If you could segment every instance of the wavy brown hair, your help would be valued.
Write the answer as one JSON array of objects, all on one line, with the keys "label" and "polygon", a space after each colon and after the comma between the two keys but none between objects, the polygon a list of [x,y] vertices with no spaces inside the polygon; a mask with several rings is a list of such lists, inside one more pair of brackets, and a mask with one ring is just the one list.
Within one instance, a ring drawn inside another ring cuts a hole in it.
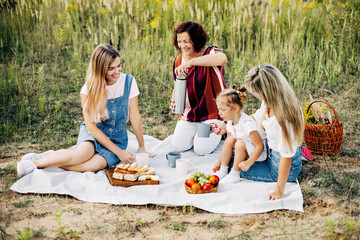
[{"label": "wavy brown hair", "polygon": [[200,52],[200,51],[205,45],[208,39],[208,36],[203,27],[198,23],[191,21],[187,21],[182,23],[174,30],[173,44],[176,48],[180,50],[180,49],[177,42],[177,34],[184,33],[182,32],[187,32],[189,35],[194,47],[195,52]]}]

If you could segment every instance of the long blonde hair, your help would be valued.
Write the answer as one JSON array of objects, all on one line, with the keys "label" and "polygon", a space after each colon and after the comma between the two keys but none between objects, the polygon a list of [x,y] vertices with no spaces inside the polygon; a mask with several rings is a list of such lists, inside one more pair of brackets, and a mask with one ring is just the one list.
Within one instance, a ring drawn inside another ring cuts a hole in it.
[{"label": "long blonde hair", "polygon": [[83,109],[87,112],[90,117],[92,121],[97,123],[104,120],[108,119],[109,115],[107,107],[107,101],[106,80],[106,75],[109,67],[116,58],[120,57],[119,52],[109,45],[105,44],[99,44],[94,50],[91,57],[87,72],[86,78],[86,82],[88,94],[84,101],[82,105]]},{"label": "long blonde hair", "polygon": [[261,118],[260,125],[265,118],[266,114],[270,108],[274,113],[275,117],[281,128],[283,136],[290,149],[293,150],[291,146],[290,133],[287,127],[287,122],[292,126],[295,139],[300,146],[302,144],[305,125],[304,120],[304,116],[302,112],[300,103],[289,83],[280,71],[275,67],[269,64],[262,64],[250,70],[245,77],[245,86],[250,92],[262,98],[267,106],[267,110]]}]

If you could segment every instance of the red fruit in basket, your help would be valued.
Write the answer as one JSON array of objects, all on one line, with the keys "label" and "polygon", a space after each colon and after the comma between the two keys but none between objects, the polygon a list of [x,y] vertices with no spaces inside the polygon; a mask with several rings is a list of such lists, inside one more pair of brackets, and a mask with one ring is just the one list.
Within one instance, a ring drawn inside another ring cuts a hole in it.
[{"label": "red fruit in basket", "polygon": [[203,184],[202,190],[210,190],[212,188],[211,184],[205,184],[204,186]]},{"label": "red fruit in basket", "polygon": [[190,187],[197,182],[196,181],[196,180],[192,178],[188,178],[190,179],[187,179],[185,183],[186,183],[186,185]]},{"label": "red fruit in basket", "polygon": [[219,177],[217,175],[213,175],[211,176],[210,176],[209,180],[211,183],[212,184],[217,184],[219,181]]},{"label": "red fruit in basket", "polygon": [[190,187],[193,189],[201,189],[201,188],[200,184],[196,183],[195,183]]}]

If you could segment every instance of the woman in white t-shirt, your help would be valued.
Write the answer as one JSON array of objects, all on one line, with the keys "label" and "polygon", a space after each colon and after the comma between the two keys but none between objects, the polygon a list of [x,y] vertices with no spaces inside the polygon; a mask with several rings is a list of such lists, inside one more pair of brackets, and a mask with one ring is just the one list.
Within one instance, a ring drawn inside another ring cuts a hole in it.
[{"label": "woman in white t-shirt", "polygon": [[[225,124],[213,123],[213,131],[217,134],[221,135],[227,133],[227,137],[223,146],[222,154],[219,159],[215,164],[213,168],[214,174],[218,176],[222,183],[235,183],[240,181],[240,169],[246,171],[257,161],[265,161],[267,156],[265,145],[265,138],[264,134],[260,135],[257,129],[257,124],[255,120],[243,112],[242,113],[243,102],[247,97],[245,93],[247,88],[241,87],[238,92],[235,85],[235,89],[224,89],[217,97],[216,102],[221,118],[228,123]],[[233,167],[228,175],[228,171],[230,160],[235,148],[235,153]]]},{"label": "woman in white t-shirt", "polygon": [[269,64],[262,64],[250,70],[245,77],[245,86],[255,97],[262,101],[261,108],[257,110],[253,116],[259,124],[261,128],[265,130],[268,146],[268,156],[265,162],[256,162],[247,172],[241,171],[240,176],[244,178],[258,181],[277,182],[276,188],[269,196],[270,201],[283,198],[286,182],[296,181],[302,166],[301,160],[302,156],[301,145],[303,140],[304,124],[304,118],[301,106],[293,90],[288,82],[281,72],[275,67]]},{"label": "woman in white t-shirt", "polygon": [[106,167],[110,167],[116,164],[120,161],[124,163],[131,163],[135,159],[134,155],[126,150],[128,143],[126,124],[129,119],[138,142],[139,147],[137,152],[142,153],[146,152],[144,144],[142,122],[138,107],[138,97],[139,91],[135,80],[133,76],[121,73],[120,57],[119,52],[109,45],[101,44],[96,47],[92,54],[86,78],[86,82],[81,91],[81,99],[84,119],[85,121],[80,127],[80,131],[76,148],[70,149],[63,149],[56,151],[50,151],[40,154],[34,153],[26,154],[17,165],[17,172],[20,177],[25,175],[31,172],[37,168],[54,167],[60,167],[69,170],[82,172],[100,170]]}]

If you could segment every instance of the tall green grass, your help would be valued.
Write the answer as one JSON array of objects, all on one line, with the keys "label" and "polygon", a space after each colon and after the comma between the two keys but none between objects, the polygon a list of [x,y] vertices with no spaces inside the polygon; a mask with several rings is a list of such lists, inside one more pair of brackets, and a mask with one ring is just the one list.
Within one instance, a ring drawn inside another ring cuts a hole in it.
[{"label": "tall green grass", "polygon": [[169,114],[169,99],[173,85],[171,78],[171,62],[178,53],[172,45],[173,30],[180,23],[186,20],[197,21],[204,26],[210,38],[208,45],[218,45],[228,57],[229,62],[226,67],[226,78],[229,84],[242,81],[243,77],[250,68],[261,63],[270,63],[276,66],[285,74],[301,99],[320,88],[324,88],[335,93],[346,86],[348,77],[359,78],[360,34],[360,1],[320,1],[278,0],[262,1],[232,0],[228,1],[220,0],[171,1],[167,0],[108,0],[98,1],[76,0],[69,1],[39,0],[1,1],[0,14],[0,133],[0,143],[7,141],[21,141],[25,135],[35,142],[45,136],[51,135],[59,141],[67,141],[69,132],[73,138],[82,119],[79,98],[79,92],[84,80],[89,58],[94,47],[100,43],[110,43],[120,51],[123,71],[135,76],[142,94],[140,100],[140,109],[146,117],[161,117],[159,124],[167,124],[171,118]]}]

